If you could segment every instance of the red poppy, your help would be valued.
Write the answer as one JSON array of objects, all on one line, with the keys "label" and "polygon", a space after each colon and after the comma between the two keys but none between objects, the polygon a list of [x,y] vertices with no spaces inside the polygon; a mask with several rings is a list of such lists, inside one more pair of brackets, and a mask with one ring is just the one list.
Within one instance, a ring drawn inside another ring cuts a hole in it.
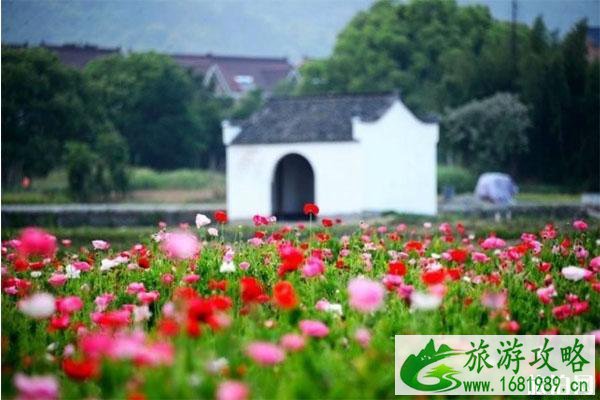
[{"label": "red poppy", "polygon": [[222,295],[212,295],[209,299],[212,305],[215,310],[224,311],[226,311],[230,309],[232,305],[232,301],[228,296]]},{"label": "red poppy", "polygon": [[282,260],[282,263],[279,268],[278,272],[280,276],[286,275],[284,273],[295,271],[301,265],[304,260],[304,256],[301,250],[294,247],[294,246],[288,244],[279,247],[279,254]]},{"label": "red poppy", "polygon": [[316,234],[317,239],[321,242],[323,243],[328,241],[330,238],[331,237],[327,234],[322,232],[320,232]]},{"label": "red poppy", "polygon": [[501,329],[502,329],[510,333],[516,334],[520,329],[520,325],[517,321],[511,320],[510,321],[506,321],[501,324]]},{"label": "red poppy", "polygon": [[459,263],[464,263],[466,260],[468,255],[467,251],[466,251],[462,249],[452,249],[448,251],[448,253],[452,261]]},{"label": "red poppy", "polygon": [[179,331],[179,326],[176,320],[175,320],[171,318],[164,318],[159,321],[158,325],[158,329],[161,334],[165,336],[172,337],[177,335]]},{"label": "red poppy", "polygon": [[322,225],[325,227],[329,227],[333,226],[333,221],[330,219],[324,218],[322,221]]},{"label": "red poppy", "polygon": [[405,251],[409,252],[412,251],[416,251],[418,252],[422,250],[423,249],[423,245],[421,242],[415,241],[410,241],[405,244]]},{"label": "red poppy", "polygon": [[439,284],[443,282],[445,278],[445,270],[442,268],[439,269],[426,271],[422,272],[421,278],[424,283],[428,285],[432,285]]},{"label": "red poppy", "polygon": [[274,287],[274,298],[278,306],[284,309],[292,309],[296,307],[297,303],[297,299],[294,288],[290,282],[286,281],[282,281],[277,283]]},{"label": "red poppy", "polygon": [[14,265],[15,271],[19,272],[26,271],[29,267],[29,263],[25,258],[21,257],[17,257],[14,262]]},{"label": "red poppy", "polygon": [[90,359],[85,359],[81,361],[76,361],[71,358],[65,358],[62,363],[62,368],[67,376],[72,379],[82,381],[96,377],[99,373],[99,366],[97,361]]},{"label": "red poppy", "polygon": [[262,285],[255,278],[249,277],[243,277],[241,280],[241,294],[242,300],[245,304],[255,302],[261,303],[269,299],[264,293]]},{"label": "red poppy", "polygon": [[319,208],[316,204],[312,203],[306,203],[303,208],[303,211],[305,215],[313,214],[311,215],[316,216],[317,216],[319,212]]},{"label": "red poppy", "polygon": [[552,266],[551,263],[547,262],[541,262],[538,267],[538,269],[542,272],[549,272]]},{"label": "red poppy", "polygon": [[227,280],[217,280],[211,279],[209,282],[208,286],[210,290],[217,290],[226,291],[227,289]]},{"label": "red poppy", "polygon": [[205,321],[213,314],[214,310],[214,306],[212,302],[206,299],[198,297],[188,301],[187,306],[187,313],[188,319],[192,319],[198,321]]},{"label": "red poppy", "polygon": [[127,393],[126,400],[146,400],[146,396],[142,393],[138,391]]},{"label": "red poppy", "polygon": [[391,241],[395,242],[400,240],[400,236],[397,232],[393,232],[389,234],[388,233],[388,237]]},{"label": "red poppy", "polygon": [[228,222],[228,216],[226,212],[222,210],[219,210],[214,213],[214,219],[219,223],[224,224]]},{"label": "red poppy", "polygon": [[487,278],[489,283],[493,284],[498,285],[502,282],[502,279],[499,273],[495,271],[491,273],[490,273]]},{"label": "red poppy", "polygon": [[449,268],[447,271],[449,277],[454,281],[459,280],[462,275],[463,271],[463,269],[462,267],[459,267],[455,268]]},{"label": "red poppy", "polygon": [[50,321],[50,325],[48,329],[52,332],[58,330],[64,330],[68,328],[70,323],[70,319],[68,315],[64,314],[66,315],[56,315],[52,317]]},{"label": "red poppy", "polygon": [[138,258],[138,264],[141,268],[146,269],[148,269],[150,266],[150,261],[148,257],[146,256],[142,256]]},{"label": "red poppy", "polygon": [[98,318],[97,323],[101,326],[105,328],[121,328],[129,325],[130,321],[130,312],[126,310],[115,310],[102,313]]},{"label": "red poppy", "polygon": [[406,274],[406,268],[405,264],[399,261],[392,261],[388,263],[388,273],[392,275],[396,275],[403,276]]},{"label": "red poppy", "polygon": [[193,337],[195,338],[200,336],[201,334],[201,330],[200,323],[196,320],[189,318],[187,320],[186,327],[186,331],[188,335],[188,336]]}]

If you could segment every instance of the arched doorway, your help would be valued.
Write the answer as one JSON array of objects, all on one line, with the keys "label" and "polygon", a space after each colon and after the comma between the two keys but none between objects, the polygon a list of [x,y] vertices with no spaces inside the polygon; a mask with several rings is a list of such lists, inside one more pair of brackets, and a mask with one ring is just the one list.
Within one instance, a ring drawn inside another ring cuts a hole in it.
[{"label": "arched doorway", "polygon": [[289,154],[282,158],[276,165],[272,187],[272,196],[273,214],[279,219],[295,220],[308,218],[303,213],[303,206],[307,203],[314,203],[314,173],[310,164],[307,159],[297,154]]}]

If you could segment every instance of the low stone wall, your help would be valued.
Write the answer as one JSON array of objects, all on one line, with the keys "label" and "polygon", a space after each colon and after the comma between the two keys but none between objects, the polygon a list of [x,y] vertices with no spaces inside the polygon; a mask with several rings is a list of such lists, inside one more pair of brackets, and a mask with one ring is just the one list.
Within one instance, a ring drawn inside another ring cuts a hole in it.
[{"label": "low stone wall", "polygon": [[67,227],[87,226],[108,227],[137,226],[155,226],[159,221],[163,221],[172,226],[182,222],[193,224],[197,213],[211,215],[217,210],[226,208],[224,204],[66,204],[64,205],[2,205],[1,210],[2,219],[1,223],[2,227],[46,226]]}]

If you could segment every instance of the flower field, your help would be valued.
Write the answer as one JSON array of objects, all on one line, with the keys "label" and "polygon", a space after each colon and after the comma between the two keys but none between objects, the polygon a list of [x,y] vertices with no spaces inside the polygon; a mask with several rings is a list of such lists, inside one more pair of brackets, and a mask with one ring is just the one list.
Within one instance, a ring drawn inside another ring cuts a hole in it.
[{"label": "flower field", "polygon": [[490,231],[480,238],[459,223],[385,226],[359,224],[351,235],[339,233],[344,221],[320,218],[317,205],[307,205],[304,210],[311,220],[291,225],[278,224],[270,217],[255,215],[253,234],[230,225],[225,212],[197,216],[196,221],[172,228],[160,223],[156,233],[140,244],[110,243],[100,238],[78,249],[66,238],[57,238],[42,229],[28,228],[2,246],[2,395],[27,399],[85,398],[170,399],[199,398],[237,399],[256,398],[394,398],[394,334],[595,334],[600,341],[600,227],[578,220],[567,226],[549,224],[541,231],[523,232],[519,240],[504,240]]}]

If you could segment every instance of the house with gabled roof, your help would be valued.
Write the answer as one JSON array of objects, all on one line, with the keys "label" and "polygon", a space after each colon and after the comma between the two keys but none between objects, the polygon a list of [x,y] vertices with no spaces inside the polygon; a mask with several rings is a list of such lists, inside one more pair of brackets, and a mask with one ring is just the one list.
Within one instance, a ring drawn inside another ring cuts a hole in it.
[{"label": "house with gabled roof", "polygon": [[223,141],[226,146],[227,208],[231,219],[244,219],[256,214],[273,215],[285,219],[301,218],[304,203],[317,203],[323,215],[339,216],[388,211],[403,213],[434,215],[437,211],[437,147],[439,127],[435,119],[424,120],[416,117],[394,92],[367,94],[300,96],[269,99],[262,108],[244,122],[223,121]]},{"label": "house with gabled roof", "polygon": [[[237,99],[241,98],[248,92],[256,89],[261,90],[265,97],[270,96],[279,83],[286,80],[294,80],[298,79],[297,71],[285,57],[261,57],[216,55],[209,54],[174,54],[170,55],[176,63],[193,74],[202,75],[204,85],[212,88],[217,95]],[[56,54],[61,62],[74,68],[82,69],[93,60],[122,53],[120,48],[105,48],[87,44],[70,44],[56,45],[41,43],[40,46]],[[28,47],[27,43],[7,45],[11,47]]]},{"label": "house with gabled roof", "polygon": [[269,96],[281,81],[297,78],[296,71],[286,58],[227,56],[209,54],[203,55],[172,55],[173,59],[181,66],[204,77],[204,85],[213,87],[216,94],[237,99],[241,98],[248,92],[255,89],[260,89],[265,96]]}]

